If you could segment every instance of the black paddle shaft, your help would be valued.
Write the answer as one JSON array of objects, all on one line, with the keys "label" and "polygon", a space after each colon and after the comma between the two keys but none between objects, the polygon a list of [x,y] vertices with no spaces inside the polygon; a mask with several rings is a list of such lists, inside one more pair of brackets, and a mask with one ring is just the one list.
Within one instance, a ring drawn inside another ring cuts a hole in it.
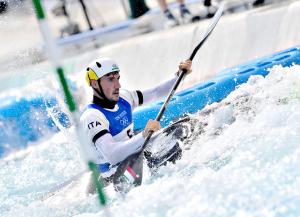
[{"label": "black paddle shaft", "polygon": [[[224,3],[223,2],[220,6],[213,19],[213,21],[206,33],[203,37],[201,41],[199,43],[194,49],[191,54],[189,58],[189,60],[193,60],[195,56],[198,51],[202,46],[205,42],[215,27],[219,20],[223,12],[224,7]],[[179,74],[179,76],[172,88],[168,96],[160,110],[155,120],[158,121],[160,121],[170,101],[177,89],[182,80],[183,79],[186,72],[186,70],[181,70]],[[143,145],[142,148],[141,152],[144,150],[151,137],[153,133],[153,131],[151,131],[147,136]]]},{"label": "black paddle shaft", "polygon": [[[150,131],[145,139],[140,152],[134,154],[127,157],[118,168],[115,174],[115,178],[114,181],[116,181],[119,177],[123,175],[128,166],[133,165],[135,161],[143,152],[150,139],[154,132]],[[223,12],[224,7],[224,3],[221,3],[219,8],[213,18],[213,20],[207,31],[200,42],[199,43],[194,49],[188,59],[192,61],[198,51],[202,46],[205,42],[217,24]],[[177,89],[179,85],[187,71],[185,70],[180,70],[179,76],[172,88],[168,96],[160,110],[155,120],[159,122],[164,113],[170,101]]]}]

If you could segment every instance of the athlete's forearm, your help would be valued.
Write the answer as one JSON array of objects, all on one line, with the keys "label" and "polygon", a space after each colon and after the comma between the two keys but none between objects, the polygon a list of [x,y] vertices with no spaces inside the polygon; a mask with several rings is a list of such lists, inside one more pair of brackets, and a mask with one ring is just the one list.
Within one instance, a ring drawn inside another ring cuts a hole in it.
[{"label": "athlete's forearm", "polygon": [[144,142],[144,138],[141,132],[130,139],[125,141],[119,142],[114,142],[112,137],[111,134],[106,134],[100,138],[95,142],[95,145],[101,152],[109,162],[110,164],[114,165],[124,160],[130,155],[140,151],[141,148]]},{"label": "athlete's forearm", "polygon": [[177,78],[177,76],[173,76],[175,77],[171,79],[164,82],[153,88],[152,88],[142,91],[143,97],[143,101],[144,105],[146,103],[152,102],[158,100],[163,97],[167,95],[170,91],[174,84]]}]

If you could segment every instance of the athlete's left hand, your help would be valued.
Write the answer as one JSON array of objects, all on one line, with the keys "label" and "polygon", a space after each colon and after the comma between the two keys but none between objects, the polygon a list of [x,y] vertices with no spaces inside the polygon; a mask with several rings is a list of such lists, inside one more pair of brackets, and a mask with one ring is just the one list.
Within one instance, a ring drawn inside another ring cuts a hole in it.
[{"label": "athlete's left hand", "polygon": [[[180,62],[179,66],[179,70],[184,70],[184,69],[186,70],[186,74],[188,74],[192,72],[192,68],[191,70],[192,65],[192,61],[190,60],[186,60],[181,62]],[[179,74],[179,71],[178,72]]]}]

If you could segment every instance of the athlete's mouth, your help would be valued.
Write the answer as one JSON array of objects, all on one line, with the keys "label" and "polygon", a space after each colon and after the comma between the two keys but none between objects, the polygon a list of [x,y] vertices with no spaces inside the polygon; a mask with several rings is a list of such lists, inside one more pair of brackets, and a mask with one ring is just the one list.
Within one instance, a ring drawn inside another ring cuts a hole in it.
[{"label": "athlete's mouth", "polygon": [[113,92],[113,95],[119,95],[119,90],[117,90]]}]

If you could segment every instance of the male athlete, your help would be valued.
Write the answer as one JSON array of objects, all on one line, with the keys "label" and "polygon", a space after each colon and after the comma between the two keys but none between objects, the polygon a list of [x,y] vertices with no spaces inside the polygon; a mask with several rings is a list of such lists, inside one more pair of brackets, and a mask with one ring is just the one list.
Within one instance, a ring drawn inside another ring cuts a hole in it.
[{"label": "male athlete", "polygon": [[[177,78],[178,73],[171,79],[162,83],[156,87],[142,91],[137,90],[133,91],[122,89],[119,81],[120,77],[120,70],[116,62],[108,58],[102,58],[94,61],[89,65],[86,71],[86,78],[88,85],[92,87],[93,91],[93,102],[87,106],[80,119],[83,130],[88,139],[88,143],[85,148],[92,154],[91,158],[95,162],[100,173],[105,182],[108,183],[112,181],[113,176],[116,171],[119,164],[129,156],[140,151],[146,137],[150,131],[156,131],[160,129],[160,123],[150,119],[145,128],[141,133],[134,135],[133,130],[132,111],[138,106],[149,102],[157,100],[162,97],[167,95],[170,91]],[[191,67],[192,63],[189,59],[180,63],[179,70],[187,69],[187,74],[191,72]]]}]

